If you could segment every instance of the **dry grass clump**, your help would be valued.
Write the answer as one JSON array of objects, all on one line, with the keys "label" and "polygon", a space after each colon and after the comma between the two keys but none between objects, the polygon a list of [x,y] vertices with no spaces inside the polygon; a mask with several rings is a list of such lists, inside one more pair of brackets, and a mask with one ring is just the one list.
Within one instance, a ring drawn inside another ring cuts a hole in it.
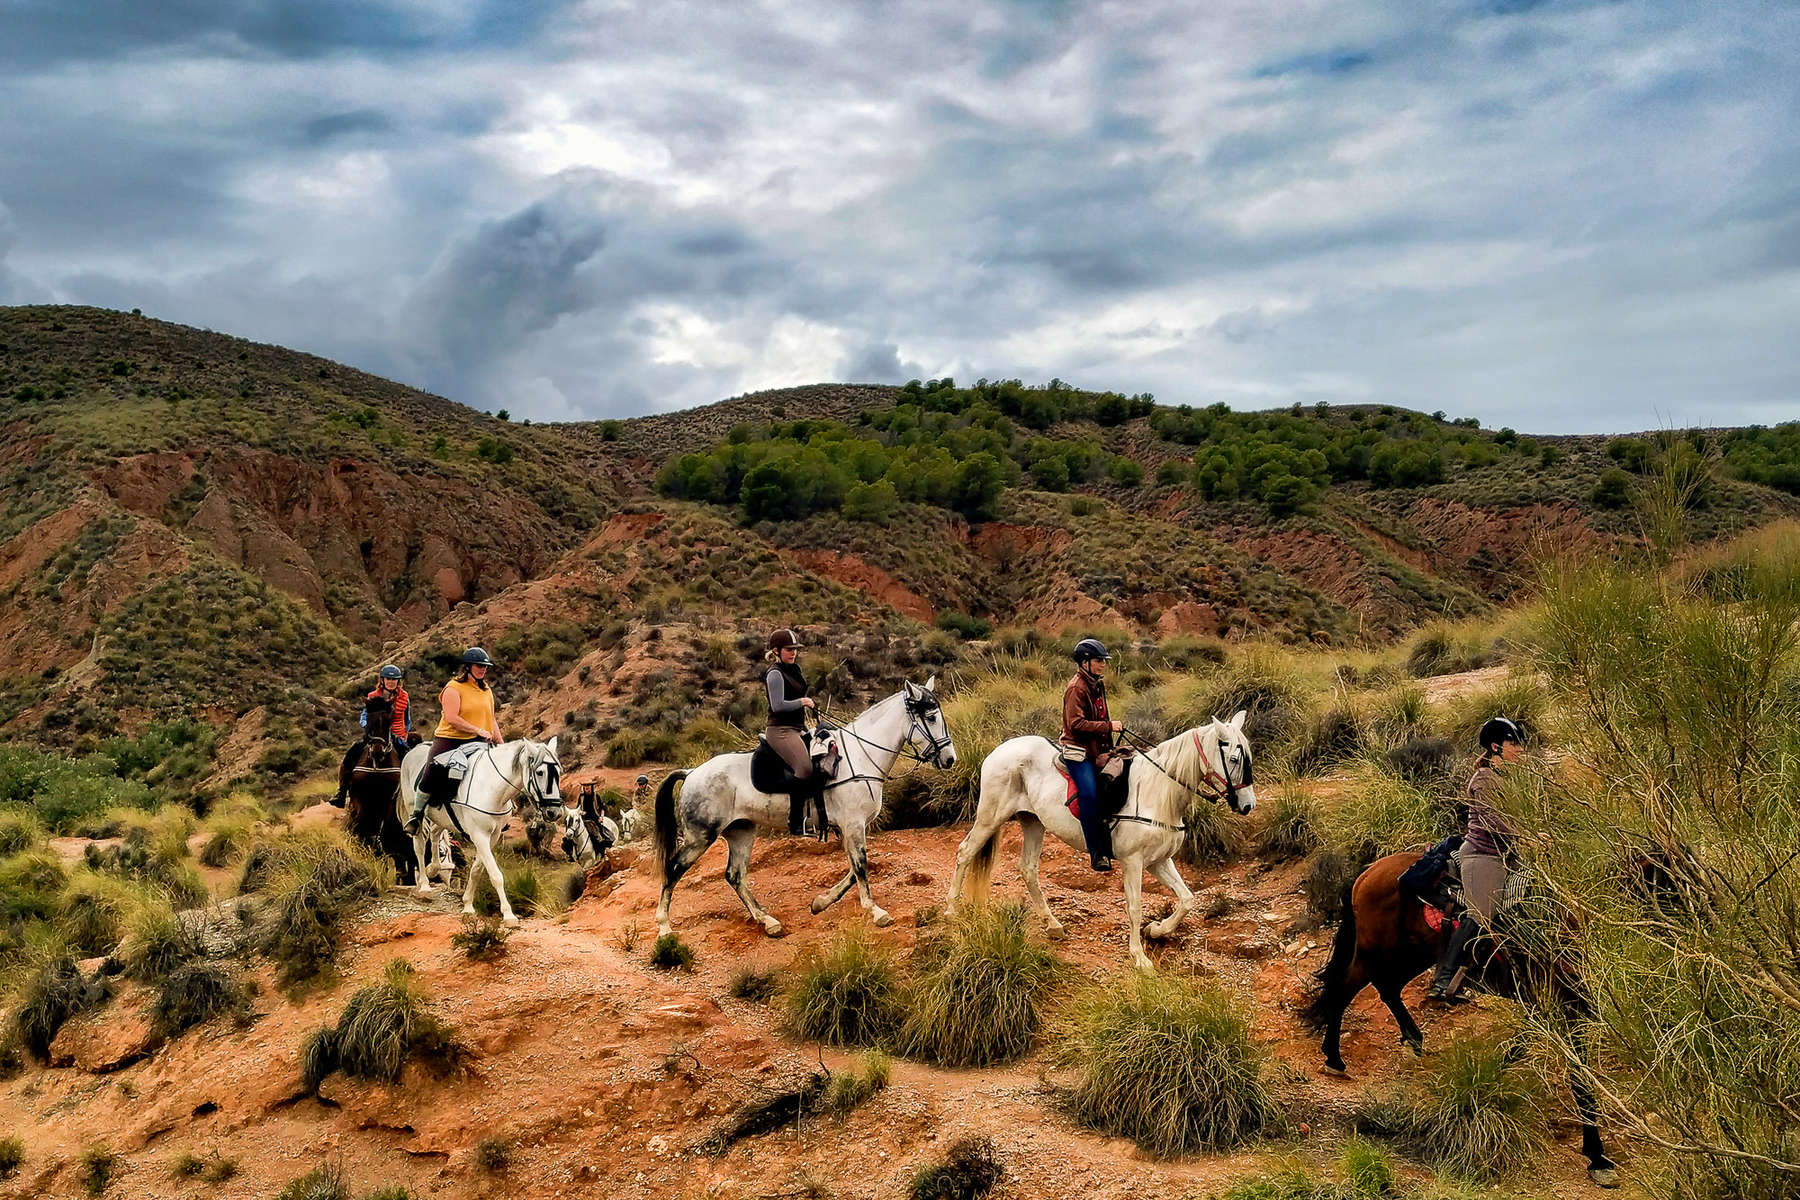
[{"label": "dry grass clump", "polygon": [[925,1164],[918,1168],[909,1181],[907,1193],[909,1200],[978,1200],[991,1192],[1004,1175],[1004,1164],[993,1141],[985,1135],[961,1138],[951,1144],[942,1162]]},{"label": "dry grass clump", "polygon": [[56,914],[61,893],[68,881],[68,870],[56,855],[44,849],[28,849],[0,860],[0,918],[10,922],[35,922],[47,920]]},{"label": "dry grass clump", "polygon": [[994,748],[1012,737],[1033,733],[1055,736],[1061,725],[1061,688],[1005,659],[990,670],[978,676],[944,704],[944,717],[958,748],[957,763],[948,771],[923,771],[912,777],[924,781],[924,818],[946,824],[974,819],[981,763]]},{"label": "dry grass clump", "polygon": [[58,1031],[67,1019],[100,1003],[106,996],[105,983],[84,976],[71,956],[50,956],[27,975],[13,1012],[7,1037],[41,1061],[48,1061],[48,1050]]},{"label": "dry grass clump", "polygon": [[431,1009],[425,989],[409,961],[394,958],[385,966],[382,980],[363,986],[350,998],[335,1027],[322,1029],[309,1036],[302,1049],[303,1080],[310,1091],[316,1091],[320,1082],[335,1069],[353,1077],[389,1082],[397,1081],[406,1060],[416,1057],[441,1073],[459,1065],[464,1054],[449,1028]]},{"label": "dry grass clump", "polygon": [[207,838],[200,851],[199,860],[206,867],[219,868],[227,866],[245,852],[252,840],[255,822],[247,816],[231,814],[209,820],[207,824]]},{"label": "dry grass clump", "polygon": [[1223,991],[1180,978],[1135,976],[1086,993],[1075,1005],[1062,1058],[1078,1068],[1081,1076],[1066,1101],[1071,1115],[1082,1124],[1108,1134],[1129,1137],[1147,1152],[1162,1158],[1235,1146],[1279,1124],[1279,1110],[1261,1078],[1265,1057],[1250,1035],[1249,1025]]},{"label": "dry grass clump", "polygon": [[1521,727],[1529,747],[1543,742],[1549,715],[1549,694],[1546,684],[1534,674],[1514,672],[1498,683],[1488,688],[1475,690],[1457,698],[1449,705],[1441,723],[1443,731],[1457,748],[1471,757],[1480,752],[1478,739],[1481,726],[1489,719],[1498,715],[1509,717]]},{"label": "dry grass clump", "polygon": [[1436,841],[1456,830],[1456,803],[1449,797],[1436,795],[1388,771],[1381,761],[1366,757],[1351,767],[1352,783],[1339,803],[1324,816],[1320,841],[1348,858],[1366,862],[1388,853]]},{"label": "dry grass clump", "polygon": [[960,912],[939,934],[921,939],[914,957],[916,977],[904,996],[905,1015],[894,1044],[906,1056],[950,1067],[984,1066],[1018,1058],[1029,1051],[1042,1022],[1047,999],[1064,974],[1063,964],[1046,946],[1029,935],[1025,910],[1016,905],[970,907]]},{"label": "dry grass clump", "polygon": [[41,823],[32,812],[18,810],[0,811],[0,857],[13,855],[42,846],[46,835]]},{"label": "dry grass clump", "polygon": [[501,921],[493,917],[484,918],[473,915],[466,915],[462,918],[461,929],[451,937],[452,945],[464,952],[469,959],[478,961],[495,959],[504,954],[506,945],[513,932]]},{"label": "dry grass clump", "polygon": [[767,1003],[779,993],[780,983],[778,973],[770,969],[747,966],[739,969],[734,975],[728,989],[730,996],[755,1003]]},{"label": "dry grass clump", "polygon": [[1222,862],[1238,854],[1243,848],[1244,827],[1224,803],[1196,799],[1182,818],[1186,827],[1178,854],[1182,861],[1197,865],[1212,864]]},{"label": "dry grass clump", "polygon": [[1407,669],[1416,679],[1458,673],[1492,665],[1500,659],[1494,644],[1478,631],[1437,622],[1422,629],[1409,643],[1406,659]]},{"label": "dry grass clump", "polygon": [[0,1138],[0,1179],[7,1179],[12,1177],[23,1163],[25,1158],[25,1149],[22,1140],[16,1136],[9,1135]]},{"label": "dry grass clump", "polygon": [[60,894],[56,921],[59,931],[76,953],[89,957],[108,954],[118,945],[131,919],[151,901],[142,890],[121,879],[82,869],[74,874]]},{"label": "dry grass clump", "polygon": [[1365,751],[1372,741],[1371,729],[1354,704],[1340,698],[1312,719],[1299,734],[1291,755],[1293,771],[1300,774],[1318,774],[1356,757]]},{"label": "dry grass clump", "polygon": [[1465,1181],[1487,1184],[1510,1178],[1541,1158],[1549,1138],[1544,1114],[1547,1098],[1541,1075],[1522,1059],[1516,1039],[1466,1037],[1412,1070],[1407,1086],[1389,1095],[1366,1100],[1355,1115],[1358,1132],[1394,1142],[1405,1154]]},{"label": "dry grass clump", "polygon": [[1235,1184],[1223,1191],[1210,1193],[1207,1200],[1398,1200],[1420,1194],[1402,1180],[1391,1157],[1383,1150],[1360,1138],[1352,1138],[1345,1143],[1338,1156],[1336,1180],[1323,1178],[1311,1170],[1297,1166]]},{"label": "dry grass clump", "polygon": [[79,1177],[86,1193],[90,1196],[100,1196],[107,1190],[123,1165],[122,1160],[106,1144],[93,1144],[83,1150],[79,1160],[80,1170]]},{"label": "dry grass clump", "polygon": [[168,908],[146,906],[130,916],[116,956],[129,977],[140,982],[152,983],[163,978],[177,968],[202,956],[204,949],[192,926]]},{"label": "dry grass clump", "polygon": [[822,948],[806,951],[792,967],[787,997],[787,1021],[800,1038],[841,1046],[868,1046],[881,1044],[891,1038],[904,1019],[903,986],[892,952],[859,929],[851,928]]},{"label": "dry grass clump", "polygon": [[1371,730],[1375,738],[1385,745],[1393,746],[1431,733],[1431,709],[1422,685],[1408,682],[1398,685],[1377,696],[1370,707]]},{"label": "dry grass clump", "polygon": [[1184,680],[1167,691],[1171,724],[1177,729],[1202,725],[1216,718],[1229,720],[1239,709],[1247,712],[1244,730],[1259,761],[1285,761],[1312,719],[1314,691],[1291,658],[1272,647],[1254,645],[1233,656],[1224,668],[1197,678]]},{"label": "dry grass clump", "polygon": [[189,962],[172,969],[160,979],[157,993],[150,1010],[154,1028],[162,1037],[173,1037],[224,1012],[245,1013],[249,998],[235,971],[221,963]]},{"label": "dry grass clump", "polygon": [[501,1137],[488,1137],[478,1142],[474,1150],[474,1162],[481,1171],[492,1173],[504,1170],[510,1164],[511,1158],[509,1144]]},{"label": "dry grass clump", "polygon": [[375,895],[387,880],[387,865],[374,860],[367,852],[336,831],[313,831],[288,834],[253,845],[246,859],[241,891],[261,893],[264,902],[259,913],[258,947],[277,963],[279,978],[288,985],[314,979],[335,960],[340,922],[348,906]]},{"label": "dry grass clump", "polygon": [[[557,894],[558,889],[546,887],[543,874],[534,863],[522,862],[500,862],[508,900],[517,915],[523,917],[546,914],[548,897]],[[498,917],[501,911],[498,898],[486,873],[470,863],[477,876],[475,903],[476,912],[483,916]]]},{"label": "dry grass clump", "polygon": [[845,1072],[833,1072],[821,1101],[822,1107],[833,1115],[841,1117],[854,1110],[888,1085],[891,1074],[891,1059],[880,1050],[870,1050],[861,1055],[859,1066]]},{"label": "dry grass clump", "polygon": [[1259,805],[1260,829],[1256,842],[1257,854],[1265,860],[1280,861],[1302,857],[1311,852],[1320,842],[1320,825],[1323,819],[1323,807],[1317,799],[1299,787],[1290,784],[1273,789],[1272,798]]}]

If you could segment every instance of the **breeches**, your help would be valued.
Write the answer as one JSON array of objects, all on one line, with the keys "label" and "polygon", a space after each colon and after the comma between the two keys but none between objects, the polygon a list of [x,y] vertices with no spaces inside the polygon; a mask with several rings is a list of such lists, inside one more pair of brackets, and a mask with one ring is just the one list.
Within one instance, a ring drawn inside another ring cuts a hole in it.
[{"label": "breeches", "polygon": [[1461,859],[1461,879],[1466,902],[1470,911],[1474,912],[1484,925],[1488,924],[1503,893],[1507,875],[1506,863],[1500,858],[1485,855],[1467,855]]},{"label": "breeches", "polygon": [[798,779],[809,779],[813,773],[813,764],[809,749],[800,730],[791,727],[772,724],[766,728],[765,737],[770,747],[776,751]]}]

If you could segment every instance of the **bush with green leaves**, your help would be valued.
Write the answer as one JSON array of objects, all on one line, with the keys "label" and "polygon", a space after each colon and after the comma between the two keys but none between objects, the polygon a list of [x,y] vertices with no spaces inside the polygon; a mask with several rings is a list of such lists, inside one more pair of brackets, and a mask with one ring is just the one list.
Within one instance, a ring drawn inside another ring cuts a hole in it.
[{"label": "bush with green leaves", "polygon": [[385,965],[382,978],[356,990],[334,1026],[317,1030],[302,1044],[302,1079],[309,1091],[316,1091],[321,1080],[338,1069],[351,1077],[391,1083],[398,1080],[404,1063],[415,1058],[441,1074],[460,1065],[465,1053],[447,1024],[432,1010],[425,987],[408,961],[396,958]]},{"label": "bush with green leaves", "polygon": [[489,960],[497,958],[504,954],[507,941],[512,937],[512,931],[494,916],[484,918],[473,915],[465,915],[462,920],[462,928],[450,938],[453,945],[472,960]]},{"label": "bush with green leaves", "polygon": [[1280,1111],[1262,1079],[1265,1055],[1252,1037],[1248,1022],[1223,990],[1177,977],[1136,975],[1090,990],[1075,1003],[1060,1056],[1079,1072],[1066,1104],[1075,1120],[1100,1132],[1129,1138],[1155,1157],[1173,1157],[1207,1149],[1229,1149],[1280,1125]]},{"label": "bush with green leaves", "polygon": [[985,1066],[1017,1059],[1029,1051],[1042,1024],[1049,999],[1065,971],[1060,960],[1029,932],[1025,910],[1018,905],[966,906],[954,919],[920,940],[914,953],[914,978],[904,995],[904,1018],[893,1043],[900,1054],[949,1067]]},{"label": "bush with green leaves", "polygon": [[123,1160],[104,1143],[91,1145],[84,1149],[79,1160],[80,1171],[79,1177],[86,1193],[90,1196],[100,1196],[107,1190],[124,1165]]},{"label": "bush with green leaves", "polygon": [[791,967],[786,999],[787,1022],[798,1037],[837,1046],[878,1046],[890,1040],[905,1018],[904,985],[892,951],[853,927],[822,947],[805,951]]},{"label": "bush with green leaves", "polygon": [[756,1003],[767,1003],[780,993],[780,981],[776,972],[768,969],[747,966],[740,969],[734,974],[728,991],[733,997]]},{"label": "bush with green leaves", "polygon": [[693,950],[676,933],[660,934],[651,950],[649,961],[652,967],[659,970],[676,970],[687,971],[692,969],[695,957]]},{"label": "bush with green leaves", "polygon": [[25,1149],[22,1140],[16,1136],[8,1135],[0,1138],[0,1179],[8,1179],[15,1175],[25,1160]]}]

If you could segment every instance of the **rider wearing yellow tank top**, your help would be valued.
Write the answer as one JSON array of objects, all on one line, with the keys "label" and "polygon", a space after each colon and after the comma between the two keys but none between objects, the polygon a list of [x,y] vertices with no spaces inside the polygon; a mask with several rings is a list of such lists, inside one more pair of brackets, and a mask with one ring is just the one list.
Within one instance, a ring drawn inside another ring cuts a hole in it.
[{"label": "rider wearing yellow tank top", "polygon": [[481,647],[469,647],[461,657],[462,667],[457,676],[447,684],[441,696],[443,715],[435,730],[428,754],[430,765],[416,785],[410,817],[406,824],[406,833],[416,835],[421,830],[424,812],[435,791],[447,793],[437,797],[440,802],[450,799],[456,786],[435,762],[439,756],[462,745],[478,741],[500,743],[495,700],[485,681],[493,662]]},{"label": "rider wearing yellow tank top", "polygon": [[[472,680],[454,679],[446,687],[445,691],[456,693],[459,703],[458,717],[465,724],[490,734],[496,730],[494,699],[492,691]],[[434,732],[434,738],[446,738],[458,740],[467,740],[475,736],[466,727],[452,726],[446,717],[440,721]]]}]

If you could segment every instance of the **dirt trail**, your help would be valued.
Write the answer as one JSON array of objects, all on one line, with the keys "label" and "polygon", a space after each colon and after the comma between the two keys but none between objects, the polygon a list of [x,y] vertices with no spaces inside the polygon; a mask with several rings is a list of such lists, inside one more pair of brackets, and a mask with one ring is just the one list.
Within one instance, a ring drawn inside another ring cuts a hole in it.
[{"label": "dirt trail", "polygon": [[[470,965],[448,942],[459,926],[453,899],[394,893],[372,907],[343,956],[339,981],[290,1002],[265,970],[249,1028],[215,1021],[113,1074],[35,1070],[0,1087],[0,1129],[30,1130],[27,1166],[0,1196],[79,1195],[74,1160],[88,1143],[107,1140],[130,1164],[108,1196],[266,1197],[325,1158],[340,1159],[357,1188],[404,1181],[422,1197],[693,1196],[746,1198],[793,1193],[806,1170],[840,1197],[898,1197],[912,1168],[967,1132],[989,1133],[1009,1164],[999,1197],[1184,1195],[1272,1167],[1283,1150],[1305,1152],[1398,1058],[1395,1029],[1372,994],[1353,1008],[1344,1037],[1351,1078],[1321,1072],[1314,1039],[1290,1015],[1308,974],[1324,961],[1330,938],[1305,929],[1297,863],[1268,869],[1248,861],[1185,873],[1200,895],[1200,911],[1222,896],[1220,916],[1191,919],[1154,953],[1162,970],[1213,976],[1256,1003],[1257,1034],[1283,1064],[1281,1093],[1316,1132],[1290,1146],[1172,1163],[1149,1162],[1129,1143],[1082,1131],[1056,1112],[1043,1087],[1057,1078],[1044,1052],[1003,1070],[949,1071],[896,1062],[892,1086],[844,1121],[809,1120],[800,1131],[749,1139],[715,1161],[689,1149],[735,1106],[850,1056],[784,1040],[776,1010],[728,996],[731,976],[744,965],[777,967],[864,917],[853,896],[819,917],[807,905],[845,870],[839,845],[784,839],[757,845],[751,885],[791,932],[772,941],[747,919],[723,878],[724,847],[712,849],[675,894],[675,926],[697,955],[691,975],[649,970],[656,886],[633,847],[616,852],[623,866],[562,918],[525,921],[498,962]],[[468,1074],[437,1080],[412,1067],[394,1088],[329,1079],[318,1101],[301,1093],[297,1052],[305,1033],[334,1018],[351,991],[398,954],[412,960],[433,989],[440,1009],[475,1052]],[[1103,979],[1124,968],[1124,928],[1117,878],[1095,877],[1075,853],[1055,843],[1045,849],[1044,890],[1069,932],[1057,951],[1082,972]],[[942,903],[961,829],[883,832],[870,845],[872,885],[897,924],[876,934],[903,951],[914,942],[918,914]],[[176,1153],[216,1151],[239,1159],[241,1175],[218,1188],[173,1184],[166,1171]],[[1561,1129],[1546,1184],[1556,1196],[1588,1195],[1570,1129]],[[1016,831],[1007,834],[994,880],[997,898],[1019,899]],[[485,1174],[472,1161],[477,1142],[497,1136],[510,1144],[510,1166]],[[1482,1015],[1465,1011],[1427,1021],[1434,1046]],[[1167,903],[1159,888],[1147,884],[1149,909]]]}]

